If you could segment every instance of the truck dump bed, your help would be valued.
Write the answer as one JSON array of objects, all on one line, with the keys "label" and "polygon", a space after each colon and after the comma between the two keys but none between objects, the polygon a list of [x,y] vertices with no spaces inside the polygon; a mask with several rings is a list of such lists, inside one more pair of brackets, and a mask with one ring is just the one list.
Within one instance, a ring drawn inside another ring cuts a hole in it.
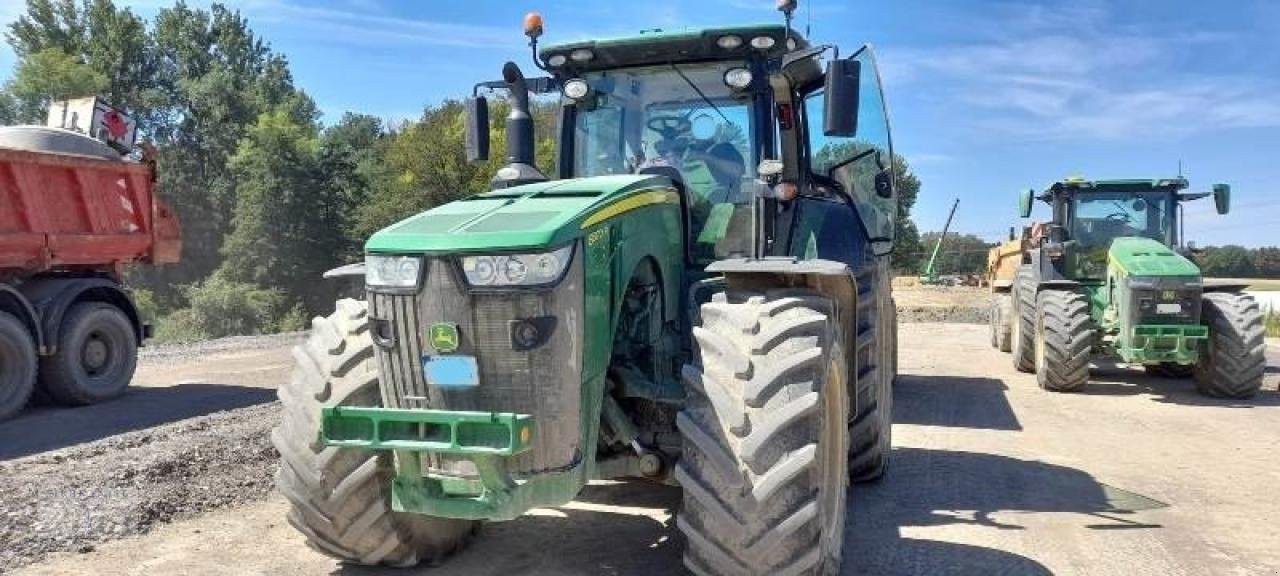
[{"label": "truck dump bed", "polygon": [[53,270],[109,270],[131,262],[169,263],[178,262],[181,245],[178,223],[170,208],[154,192],[154,171],[150,164],[39,150],[0,148],[0,279]]}]

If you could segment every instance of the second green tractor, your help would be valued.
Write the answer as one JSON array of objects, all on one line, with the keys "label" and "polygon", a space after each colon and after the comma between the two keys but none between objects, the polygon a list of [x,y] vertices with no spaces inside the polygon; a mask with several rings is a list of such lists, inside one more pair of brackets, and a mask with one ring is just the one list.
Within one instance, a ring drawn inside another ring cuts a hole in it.
[{"label": "second green tractor", "polygon": [[1182,247],[1182,203],[1211,196],[1219,214],[1229,212],[1230,188],[1224,184],[1215,185],[1212,192],[1188,193],[1186,179],[1088,181],[1076,178],[1055,183],[1040,194],[1024,192],[1020,200],[1022,217],[1029,217],[1035,199],[1050,205],[1053,219],[1026,229],[1023,236],[991,250],[988,273],[996,296],[992,310],[992,344],[1012,353],[1016,369],[1035,373],[1041,388],[1056,391],[1077,391],[1087,385],[1091,360],[1109,356],[1127,364],[1143,366],[1150,375],[1175,378],[1194,377],[1197,389],[1205,395],[1238,399],[1253,396],[1261,387],[1265,364],[1264,319],[1259,305],[1236,284],[1206,280]]}]

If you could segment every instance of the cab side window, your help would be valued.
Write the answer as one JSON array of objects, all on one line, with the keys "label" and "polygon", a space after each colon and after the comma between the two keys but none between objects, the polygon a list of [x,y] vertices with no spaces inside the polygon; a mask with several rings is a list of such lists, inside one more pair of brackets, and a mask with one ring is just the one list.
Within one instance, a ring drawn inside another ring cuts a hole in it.
[{"label": "cab side window", "polygon": [[863,47],[853,58],[861,63],[857,130],[855,137],[826,136],[823,132],[824,99],[822,89],[809,94],[804,101],[808,138],[808,152],[811,171],[835,181],[851,196],[860,219],[878,253],[887,253],[893,239],[897,208],[892,162],[892,146],[889,124],[873,53],[869,47]]}]

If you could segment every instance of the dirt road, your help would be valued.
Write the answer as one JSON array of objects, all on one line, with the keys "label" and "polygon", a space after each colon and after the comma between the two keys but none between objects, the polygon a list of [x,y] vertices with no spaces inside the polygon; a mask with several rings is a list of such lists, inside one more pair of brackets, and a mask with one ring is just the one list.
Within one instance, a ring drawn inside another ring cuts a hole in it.
[{"label": "dirt road", "polygon": [[[1041,393],[1031,376],[1013,372],[1008,356],[986,347],[986,326],[950,324],[905,324],[902,330],[901,376],[895,395],[894,459],[889,477],[877,485],[854,487],[846,546],[846,574],[1062,575],[1280,575],[1280,497],[1280,393],[1275,392],[1280,371],[1272,367],[1264,392],[1246,402],[1211,401],[1195,394],[1187,382],[1149,379],[1136,370],[1097,369],[1086,393],[1067,395]],[[21,570],[21,574],[422,574],[679,574],[679,539],[669,512],[679,505],[679,490],[632,483],[588,488],[579,500],[561,509],[543,510],[514,522],[489,524],[474,545],[441,568],[400,571],[344,567],[309,550],[283,519],[285,506],[277,495],[159,526],[149,533],[54,556]],[[140,377],[235,385],[247,389],[282,379],[287,356],[279,345],[216,379],[197,375],[165,376],[163,370],[230,371],[215,352],[165,366],[148,366]],[[0,427],[0,439],[12,439],[12,429]]]}]

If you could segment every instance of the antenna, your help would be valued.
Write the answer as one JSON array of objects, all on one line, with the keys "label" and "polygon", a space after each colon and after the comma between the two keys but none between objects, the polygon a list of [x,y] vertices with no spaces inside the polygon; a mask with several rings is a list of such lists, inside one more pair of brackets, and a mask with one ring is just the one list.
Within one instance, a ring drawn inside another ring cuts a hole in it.
[{"label": "antenna", "polygon": [[812,43],[811,34],[812,10],[812,2],[806,2],[806,20],[805,37],[810,39]]},{"label": "antenna", "polygon": [[1183,168],[1182,159],[1178,159],[1178,178],[1183,178]]}]

